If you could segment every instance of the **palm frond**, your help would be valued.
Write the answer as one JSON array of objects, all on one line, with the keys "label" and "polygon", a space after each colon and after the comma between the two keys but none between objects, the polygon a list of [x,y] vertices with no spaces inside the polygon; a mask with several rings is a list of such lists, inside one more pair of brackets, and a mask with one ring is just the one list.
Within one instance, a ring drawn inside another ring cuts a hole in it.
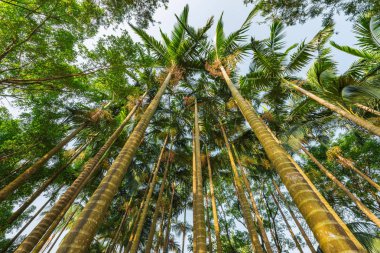
[{"label": "palm frond", "polygon": [[[375,16],[374,15],[373,20],[368,14],[364,14],[359,17],[357,21],[354,25],[354,31],[357,35],[358,41],[359,39],[358,45],[366,50],[369,50],[374,51],[379,50],[380,44],[378,43],[379,33],[379,18]],[[375,32],[374,34],[371,32]]]},{"label": "palm frond", "polygon": [[371,60],[375,58],[376,55],[374,53],[364,50],[356,49],[349,46],[343,46],[339,45],[333,41],[331,41],[330,44],[337,49],[346,53],[362,58]]},{"label": "palm frond", "polygon": [[284,31],[285,27],[283,23],[279,20],[275,20],[271,26],[270,29],[270,36],[267,42],[268,44],[267,46],[274,52],[279,50],[283,48],[285,44],[284,37],[285,39],[285,35]]}]

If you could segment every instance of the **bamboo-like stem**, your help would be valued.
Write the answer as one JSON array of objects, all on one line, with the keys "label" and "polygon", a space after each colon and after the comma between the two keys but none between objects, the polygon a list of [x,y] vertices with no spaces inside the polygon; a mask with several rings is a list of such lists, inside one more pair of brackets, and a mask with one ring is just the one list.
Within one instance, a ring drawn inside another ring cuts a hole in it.
[{"label": "bamboo-like stem", "polygon": [[163,252],[164,253],[168,253],[168,249],[170,236],[171,226],[172,213],[173,209],[173,204],[175,193],[175,186],[173,182],[172,187],[172,191],[170,203],[169,208],[166,230],[164,243]]}]

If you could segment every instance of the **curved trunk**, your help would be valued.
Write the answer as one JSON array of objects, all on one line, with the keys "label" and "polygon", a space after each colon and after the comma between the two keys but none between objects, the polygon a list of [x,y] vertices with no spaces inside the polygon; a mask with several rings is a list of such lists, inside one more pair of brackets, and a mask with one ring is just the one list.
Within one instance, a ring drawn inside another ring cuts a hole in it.
[{"label": "curved trunk", "polygon": [[375,188],[376,188],[377,191],[380,191],[380,185],[379,185],[376,183],[368,176],[355,167],[352,161],[349,160],[338,154],[335,156],[337,157],[339,162],[343,167],[348,168],[354,171]]},{"label": "curved trunk", "polygon": [[153,243],[154,236],[156,231],[156,225],[159,213],[162,208],[161,206],[162,204],[162,198],[165,187],[168,172],[170,164],[168,159],[166,164],[164,173],[160,188],[159,194],[157,200],[155,210],[153,215],[151,224],[147,241],[146,242],[145,249],[145,253],[150,253]]},{"label": "curved trunk", "polygon": [[98,166],[103,158],[107,151],[112,145],[119,136],[141,102],[140,100],[139,102],[127,116],[120,125],[115,131],[108,139],[105,144],[101,147],[94,157],[87,161],[82,171],[76,179],[55,204],[26,238],[16,251],[18,253],[29,253],[42,237],[59,215],[62,209],[64,209],[71,200],[73,195],[74,195],[81,190],[89,179],[97,170]]},{"label": "curved trunk", "polygon": [[310,240],[305,231],[298,220],[291,208],[288,204],[286,199],[284,195],[283,195],[275,181],[272,178],[272,182],[275,187],[277,192],[284,203],[297,226],[301,233],[305,241],[309,248],[312,253],[317,253],[314,248]]},{"label": "curved trunk", "polygon": [[259,227],[262,238],[265,245],[266,250],[268,253],[272,253],[273,252],[267,235],[264,226],[263,221],[260,214],[255,200],[252,191],[249,181],[246,175],[245,169],[241,164],[240,160],[238,156],[235,148],[233,144],[232,146],[233,150],[234,150],[235,156],[238,162],[243,181],[245,185],[247,191],[248,191],[252,206],[252,207],[254,211],[258,226]]},{"label": "curved trunk", "polygon": [[69,142],[82,130],[86,127],[86,124],[82,124],[81,126],[76,129],[67,136],[59,143],[38,160],[15,179],[0,190],[0,203],[3,201],[12,193],[19,187],[24,183],[42,167],[50,158],[56,154]]},{"label": "curved trunk", "polygon": [[371,210],[366,207],[361,201],[344,186],[338,179],[321,164],[305,147],[301,146],[302,151],[311,159],[326,176],[332,181],[343,191],[347,194],[347,195],[356,205],[367,217],[379,227],[380,227],[380,219],[376,217],[377,216],[373,214]]},{"label": "curved trunk", "polygon": [[[231,92],[234,99],[243,115],[251,127],[255,135],[263,147],[267,155],[289,192],[300,211],[303,216],[307,217],[306,221],[313,232],[321,247],[325,253],[334,252],[352,251],[365,252],[363,247],[329,205],[326,200],[322,197],[311,183],[299,169],[296,164],[287,153],[281,145],[279,145],[264,123],[260,121],[258,116],[250,104],[246,102],[229,78],[224,68],[220,67],[227,85]],[[326,238],[326,234],[332,235]]]},{"label": "curved trunk", "polygon": [[281,215],[283,220],[285,223],[288,230],[291,235],[292,238],[295,243],[298,250],[302,253],[304,253],[303,252],[302,248],[295,235],[293,231],[286,218],[286,217],[282,211],[282,210],[276,198],[272,192],[271,195]]},{"label": "curved trunk", "polygon": [[195,154],[196,176],[196,197],[195,201],[197,209],[195,224],[197,228],[196,242],[197,248],[196,252],[203,253],[207,252],[206,240],[206,236],[205,213],[204,208],[203,187],[202,174],[200,150],[200,133],[198,119],[198,109],[197,100],[195,97],[194,120],[194,134]]},{"label": "curved trunk", "polygon": [[175,187],[173,183],[172,188],[172,194],[170,203],[168,216],[168,220],[166,228],[166,234],[165,238],[164,243],[163,253],[168,253],[168,249],[170,236],[171,226],[171,221],[172,215],[173,203],[175,191]]},{"label": "curved trunk", "polygon": [[361,127],[378,136],[380,136],[380,127],[375,126],[375,125],[368,121],[355,115],[348,112],[333,104],[332,104],[325,100],[306,90],[291,82],[287,81],[286,84],[291,87],[315,101],[321,105],[335,112],[341,116],[351,121]]},{"label": "curved trunk", "polygon": [[151,197],[152,197],[153,191],[157,182],[158,176],[157,178],[159,168],[160,168],[161,163],[164,152],[166,148],[167,141],[169,136],[167,135],[166,137],[163,145],[156,165],[153,171],[153,175],[152,180],[150,184],[148,193],[145,201],[144,204],[141,215],[135,235],[135,237],[133,241],[131,249],[131,253],[135,253],[138,251],[138,247],[140,242],[140,238],[144,225],[148,211]]},{"label": "curved trunk", "polygon": [[[8,252],[7,251],[8,249],[16,240],[24,231],[33,221],[45,208],[55,196],[55,194],[52,194],[52,195],[40,208],[29,220],[17,233],[4,247],[1,252],[2,253]],[[63,185],[55,192],[58,193],[59,191],[63,186]]]},{"label": "curved trunk", "polygon": [[220,235],[220,230],[218,218],[217,213],[216,201],[215,200],[214,187],[212,177],[212,172],[209,155],[207,152],[206,154],[207,163],[208,167],[209,183],[211,199],[212,208],[212,212],[213,216],[214,226],[216,241],[217,248],[216,249],[217,253],[222,253],[222,245]]},{"label": "curved trunk", "polygon": [[164,82],[161,86],[156,95],[144,113],[112,165],[96,190],[89,200],[73,227],[66,236],[57,252],[61,253],[65,252],[66,253],[73,252],[78,253],[83,252],[87,252],[93,238],[108,208],[111,203],[113,198],[117,191],[140,144],[143,139],[145,131],[160,102],[162,96],[171,78],[171,73],[170,71]]},{"label": "curved trunk", "polygon": [[380,116],[380,112],[376,110],[369,107],[363,105],[359,103],[355,103],[355,107],[356,106],[361,109],[371,113],[377,116]]},{"label": "curved trunk", "polygon": [[256,231],[256,227],[252,217],[250,207],[245,195],[243,187],[241,183],[235,162],[226,133],[222,123],[220,123],[220,127],[222,132],[225,143],[227,149],[230,162],[233,173],[235,183],[236,191],[239,202],[241,206],[242,212],[250,237],[253,248],[255,252],[263,253],[264,252],[261,246],[260,241],[258,235]]},{"label": "curved trunk", "polygon": [[15,211],[7,221],[8,224],[10,224],[16,220],[34,201],[38,197],[39,197],[42,192],[45,191],[50,184],[68,167],[69,167],[72,162],[82,153],[84,149],[88,146],[89,142],[88,142],[77,150],[71,157],[67,163],[63,166],[57,170],[46,180],[43,183],[25,202]]}]

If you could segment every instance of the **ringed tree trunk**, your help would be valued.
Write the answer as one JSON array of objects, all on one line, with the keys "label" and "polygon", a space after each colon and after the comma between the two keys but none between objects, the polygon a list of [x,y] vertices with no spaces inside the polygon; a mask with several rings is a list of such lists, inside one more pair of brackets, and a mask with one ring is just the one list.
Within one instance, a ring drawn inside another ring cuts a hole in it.
[{"label": "ringed tree trunk", "polygon": [[170,236],[171,226],[171,220],[172,216],[173,204],[175,192],[175,186],[173,182],[172,187],[172,194],[170,203],[168,216],[168,220],[166,228],[166,234],[164,244],[163,253],[168,253],[168,249]]},{"label": "ringed tree trunk", "polygon": [[380,116],[380,112],[372,108],[366,106],[359,103],[355,103],[354,105],[363,110],[371,113],[377,116]]},{"label": "ringed tree trunk", "polygon": [[69,167],[72,162],[82,153],[87,146],[88,146],[89,142],[88,142],[77,150],[71,157],[67,163],[57,170],[46,180],[43,183],[22,205],[11,215],[7,221],[8,224],[11,224],[32,204],[37,197],[39,197],[42,192],[46,190],[48,186],[50,186],[53,181],[68,167]]},{"label": "ringed tree trunk", "polygon": [[380,219],[376,217],[371,210],[366,207],[361,201],[344,186],[338,179],[321,164],[304,146],[301,146],[302,151],[311,159],[326,176],[332,181],[343,191],[347,194],[347,195],[356,205],[368,218],[380,228]]},{"label": "ringed tree trunk", "polygon": [[162,208],[162,201],[163,193],[165,188],[167,176],[170,164],[170,159],[168,159],[166,163],[163,177],[160,188],[159,194],[157,199],[156,204],[155,210],[153,215],[151,224],[147,241],[146,242],[145,249],[145,253],[150,253],[153,243],[154,236],[156,231],[156,225],[157,221],[160,211]]},{"label": "ringed tree trunk", "polygon": [[149,189],[142,211],[141,216],[139,220],[138,225],[132,245],[130,253],[135,253],[138,251],[138,247],[140,242],[140,238],[144,225],[148,211],[150,203],[151,198],[156,184],[158,179],[158,171],[160,167],[164,152],[168,141],[169,136],[168,133],[165,139],[156,165],[153,171],[153,175],[152,180],[150,184]]},{"label": "ringed tree trunk", "polygon": [[288,203],[284,195],[283,195],[275,181],[272,178],[272,182],[275,187],[278,194],[284,203],[293,219],[301,233],[305,241],[309,248],[312,253],[317,253],[314,248],[308,236],[298,220]]},{"label": "ringed tree trunk", "polygon": [[217,253],[222,253],[222,245],[220,235],[220,230],[217,212],[217,208],[215,199],[214,188],[212,177],[212,172],[209,155],[207,152],[206,155],[207,163],[208,167],[209,183],[211,200],[212,210],[214,225],[215,234],[216,240],[216,245],[217,245],[216,249]]},{"label": "ringed tree trunk", "polygon": [[144,136],[145,131],[160,102],[161,98],[164,93],[172,75],[172,70],[171,70],[152,101],[144,113],[112,165],[96,190],[86,205],[70,231],[66,236],[57,252],[62,253],[66,253],[73,252],[78,253],[83,252],[87,252],[93,238],[97,230],[121,183]]},{"label": "ringed tree trunk", "polygon": [[317,96],[309,91],[308,91],[293,83],[288,81],[285,81],[286,85],[292,88],[305,95],[311,99],[315,101],[321,105],[335,112],[341,116],[353,122],[359,126],[369,131],[369,132],[378,136],[380,136],[380,127],[375,126],[375,125],[368,121],[362,118],[350,113],[331,103]]},{"label": "ringed tree trunk", "polygon": [[206,186],[205,188],[206,198],[205,202],[206,206],[205,205],[206,215],[207,227],[208,245],[208,251],[211,252],[213,251],[213,247],[211,226],[209,211],[209,197]]},{"label": "ringed tree trunk", "polygon": [[286,218],[286,217],[282,211],[281,207],[273,193],[271,193],[271,195],[281,215],[283,220],[285,223],[288,230],[291,235],[291,236],[295,243],[298,250],[302,253],[303,253],[302,247],[301,246],[292,229]]},{"label": "ringed tree trunk", "polygon": [[201,161],[200,150],[200,133],[198,119],[198,107],[197,100],[195,97],[194,121],[194,137],[195,151],[196,185],[195,203],[197,210],[196,215],[195,226],[197,227],[196,232],[197,232],[196,237],[196,252],[203,253],[207,253],[206,236],[205,213],[204,206],[203,189]]},{"label": "ringed tree trunk", "polygon": [[193,154],[192,165],[192,184],[193,204],[193,252],[197,252],[197,246],[196,235],[198,234],[197,227],[195,224],[195,223],[197,216],[197,210],[196,201],[197,177],[197,173],[195,157],[195,149],[194,134],[193,137],[193,149],[192,156]]},{"label": "ringed tree trunk", "polygon": [[233,173],[236,189],[238,199],[241,206],[242,212],[247,228],[250,237],[254,252],[262,253],[264,252],[261,246],[260,241],[258,235],[256,231],[256,227],[252,217],[250,207],[245,195],[244,191],[237,169],[232,152],[226,133],[224,127],[220,121],[220,126],[223,136],[228,153],[229,158],[231,166]]},{"label": "ringed tree trunk", "polygon": [[234,149],[235,156],[238,162],[243,181],[245,185],[247,191],[248,191],[252,206],[252,207],[254,211],[258,226],[260,230],[262,238],[264,242],[266,250],[268,253],[272,253],[273,252],[267,235],[264,226],[263,221],[260,214],[255,200],[252,191],[250,184],[245,171],[245,168],[242,166],[236,150],[234,145],[232,145],[233,151]]},{"label": "ringed tree trunk", "polygon": [[96,173],[98,166],[108,150],[119,136],[130,119],[141,103],[141,99],[123,121],[120,125],[115,131],[108,139],[105,144],[101,147],[94,157],[87,161],[82,171],[79,175],[71,185],[59,199],[55,204],[32,231],[24,240],[16,251],[18,253],[29,253],[37,244],[40,239],[41,239],[52,224],[59,216],[61,212],[70,202],[75,194],[79,194],[80,191],[84,186],[93,174]]},{"label": "ringed tree trunk", "polygon": [[18,188],[24,183],[42,167],[50,158],[56,154],[69,142],[82,130],[86,127],[87,123],[82,123],[78,128],[73,131],[54,147],[27,169],[20,175],[15,179],[0,190],[0,203],[3,201]]},{"label": "ringed tree trunk", "polygon": [[[276,142],[271,133],[261,121],[251,105],[245,101],[230,79],[223,66],[220,66],[223,76],[230,91],[241,112],[251,127],[254,133],[263,147],[266,153],[289,192],[304,218],[305,217],[308,224],[318,241],[324,253],[349,251],[366,252],[363,247],[327,202],[320,194],[312,183],[307,179],[305,174],[303,174],[298,166],[288,154],[282,146]],[[326,236],[327,234],[332,236]]]}]

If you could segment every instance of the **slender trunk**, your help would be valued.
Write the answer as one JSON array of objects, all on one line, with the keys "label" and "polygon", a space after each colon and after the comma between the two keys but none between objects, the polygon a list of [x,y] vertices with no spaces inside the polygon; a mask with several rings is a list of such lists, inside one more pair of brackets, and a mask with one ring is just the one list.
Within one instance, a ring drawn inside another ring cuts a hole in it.
[{"label": "slender trunk", "polygon": [[145,131],[160,102],[162,96],[171,78],[171,72],[170,72],[154,98],[144,113],[112,165],[96,190],[88,202],[71,230],[66,236],[57,252],[60,253],[66,253],[73,252],[78,253],[83,252],[87,252],[93,238],[113,198],[117,191],[140,144],[143,139]]},{"label": "slender trunk", "polygon": [[230,234],[229,233],[229,228],[227,224],[227,220],[226,216],[227,217],[222,204],[220,206],[223,214],[224,220],[226,222],[222,222],[222,223],[224,226],[224,228],[226,232],[226,234],[230,248],[232,252],[237,252],[232,243]]},{"label": "slender trunk", "polygon": [[[234,99],[245,118],[248,122],[259,141],[262,145],[268,157],[274,166],[281,179],[284,183],[297,206],[304,217],[307,217],[308,224],[320,244],[322,249],[325,253],[334,252],[352,251],[365,252],[363,247],[323,197],[319,193],[312,184],[301,171],[285,150],[276,140],[268,130],[265,125],[259,118],[257,114],[249,103],[247,103],[233,84],[223,67],[220,67],[227,85],[231,92]],[[326,234],[332,235],[326,238]]]},{"label": "slender trunk", "polygon": [[171,226],[172,213],[173,207],[173,203],[175,192],[175,186],[173,183],[172,188],[172,194],[170,203],[168,216],[168,220],[166,228],[166,234],[164,244],[163,253],[168,253],[168,249],[170,236]]},{"label": "slender trunk", "polygon": [[259,238],[256,230],[256,226],[253,220],[251,213],[250,207],[245,195],[243,187],[241,183],[237,169],[232,152],[226,133],[223,125],[220,122],[220,127],[222,132],[225,143],[227,149],[230,162],[233,173],[236,189],[237,196],[242,209],[242,212],[250,237],[254,252],[264,252],[261,246]]},{"label": "slender trunk", "polygon": [[56,154],[69,142],[82,130],[86,127],[85,123],[79,127],[72,132],[67,136],[59,143],[49,151],[42,157],[27,169],[20,175],[15,179],[0,190],[0,203],[3,201],[19,187],[24,183],[42,167],[50,158]]},{"label": "slender trunk", "polygon": [[196,237],[198,233],[198,228],[195,224],[197,218],[197,214],[198,210],[197,209],[196,201],[197,195],[196,197],[197,181],[197,171],[195,157],[195,149],[194,134],[193,136],[193,149],[192,156],[193,154],[192,165],[192,183],[193,203],[193,252],[197,252],[197,242]]},{"label": "slender trunk", "polygon": [[133,221],[133,226],[131,231],[130,232],[128,243],[126,248],[124,252],[127,253],[129,253],[132,246],[133,241],[135,233],[137,229],[138,223],[140,217],[141,211],[140,211],[143,205],[143,203],[141,203],[140,207],[141,208],[136,211],[135,219]]},{"label": "slender trunk", "polygon": [[184,219],[183,221],[184,227],[182,239],[182,251],[180,252],[184,253],[185,251],[184,252],[185,247],[186,231],[186,223],[187,225],[186,220],[186,204],[185,206],[184,215]]},{"label": "slender trunk", "polygon": [[156,244],[155,251],[153,252],[158,253],[159,253],[159,251],[161,244],[163,232],[164,226],[164,209],[165,209],[163,205],[161,212],[162,210],[161,220],[160,224],[159,231]]},{"label": "slender trunk", "polygon": [[2,179],[0,183],[0,186],[1,188],[5,186],[4,185],[8,183],[10,178],[12,178],[14,174],[18,174],[21,170],[24,170],[27,165],[32,161],[29,160],[27,160],[24,162],[16,168],[9,172],[8,175],[3,178]]},{"label": "slender trunk", "polygon": [[380,127],[376,126],[370,122],[362,118],[348,112],[333,104],[332,104],[325,100],[306,90],[293,83],[286,81],[286,85],[287,85],[292,88],[293,88],[323,106],[333,111],[343,117],[351,121],[361,127],[378,136],[380,136]]},{"label": "slender trunk", "polygon": [[301,253],[303,253],[303,252],[302,248],[295,235],[291,227],[286,218],[286,217],[282,211],[281,207],[278,202],[276,198],[272,192],[271,195],[275,203],[276,204],[281,215],[283,220],[284,221],[289,232],[296,245],[296,246]]},{"label": "slender trunk", "polygon": [[284,203],[297,226],[301,233],[305,241],[309,248],[312,253],[317,253],[314,248],[308,236],[295,215],[288,203],[284,195],[283,195],[275,181],[272,178],[272,182],[275,187],[278,194]]},{"label": "slender trunk", "polygon": [[240,169],[241,175],[247,191],[248,191],[252,206],[252,207],[254,211],[258,226],[260,230],[261,234],[266,250],[268,253],[272,253],[273,252],[267,235],[264,226],[263,221],[260,214],[255,200],[252,191],[249,181],[246,175],[245,169],[242,165],[239,158],[236,150],[234,145],[232,145],[233,151],[234,149],[235,156],[238,162]]},{"label": "slender trunk", "polygon": [[212,170],[209,155],[207,152],[206,154],[207,163],[208,167],[209,183],[211,199],[212,208],[212,212],[213,216],[214,226],[216,241],[216,245],[217,245],[216,249],[217,253],[222,253],[222,245],[220,235],[220,230],[217,212],[216,199],[215,201],[214,187],[212,177]]},{"label": "slender trunk", "polygon": [[[271,210],[271,209],[269,206],[265,196],[264,195],[262,191],[260,194],[260,200],[264,202],[264,207],[266,210],[267,215],[271,225],[270,230],[273,240],[274,241],[278,252],[282,252],[282,247],[279,238],[275,219],[276,213],[274,217]],[[273,225],[273,230],[272,228]]]},{"label": "slender trunk", "polygon": [[162,208],[162,198],[165,187],[168,172],[170,164],[170,160],[168,158],[165,167],[163,178],[161,184],[159,193],[156,204],[155,210],[153,215],[151,224],[147,241],[146,242],[145,249],[145,253],[150,253],[153,243],[154,236],[156,231],[156,225],[157,221],[160,211]]},{"label": "slender trunk", "polygon": [[355,107],[356,106],[361,109],[371,113],[377,116],[380,116],[380,112],[374,109],[363,105],[359,103],[355,103]]},{"label": "slender trunk", "polygon": [[119,136],[130,119],[141,103],[141,99],[136,106],[131,111],[115,131],[108,139],[104,145],[100,148],[96,155],[85,164],[83,170],[76,179],[71,185],[59,199],[56,203],[33,230],[25,239],[16,252],[21,253],[29,253],[38,242],[49,228],[61,211],[71,200],[73,195],[74,195],[81,190],[92,175],[96,173],[98,166],[108,150]]},{"label": "slender trunk", "polygon": [[353,162],[349,160],[338,154],[335,156],[337,157],[339,162],[343,167],[351,169],[359,175],[371,185],[378,191],[380,191],[380,185],[379,185],[375,182],[368,176],[355,167]]},{"label": "slender trunk", "polygon": [[[56,194],[52,194],[51,196],[40,208],[29,220],[17,233],[4,247],[1,252],[2,253],[8,252],[7,251],[8,249],[16,240],[24,231],[33,221],[45,208],[48,204],[52,201]],[[55,192],[58,193],[59,191],[63,186],[63,185]]]},{"label": "slender trunk", "polygon": [[301,146],[302,151],[311,159],[326,176],[337,185],[340,189],[346,193],[346,194],[356,205],[367,217],[379,227],[380,227],[380,219],[375,216],[370,209],[369,209],[353,194],[330,172],[308,151],[305,147]]},{"label": "slender trunk", "polygon": [[68,162],[57,170],[46,180],[43,183],[25,202],[15,211],[7,221],[8,224],[11,224],[35,201],[37,197],[39,197],[41,193],[47,189],[47,188],[65,169],[69,167],[72,162],[82,153],[84,149],[88,146],[89,142],[88,142],[77,150],[71,157]]},{"label": "slender trunk", "polygon": [[212,252],[213,250],[212,235],[210,218],[209,211],[209,203],[208,205],[209,200],[209,196],[207,192],[207,188],[205,186],[206,200],[205,199],[206,207],[206,215],[207,227],[208,245],[208,252]]},{"label": "slender trunk", "polygon": [[206,237],[205,213],[204,206],[203,187],[202,172],[201,163],[200,140],[200,134],[198,118],[198,107],[197,100],[195,97],[194,120],[194,135],[195,153],[196,175],[196,202],[197,210],[195,224],[197,228],[196,242],[197,244],[197,252],[202,253],[207,252]]},{"label": "slender trunk", "polygon": [[[149,187],[149,190],[142,210],[141,217],[139,220],[139,222],[132,245],[131,249],[131,253],[135,253],[138,251],[138,247],[140,242],[140,238],[144,225],[148,211],[150,203],[151,198],[157,182],[158,177],[158,171],[160,167],[163,155],[166,148],[167,143],[169,135],[166,136],[166,137],[163,145],[156,165],[154,169],[153,170],[153,177]],[[172,148],[170,148],[169,153],[171,149]]]}]

